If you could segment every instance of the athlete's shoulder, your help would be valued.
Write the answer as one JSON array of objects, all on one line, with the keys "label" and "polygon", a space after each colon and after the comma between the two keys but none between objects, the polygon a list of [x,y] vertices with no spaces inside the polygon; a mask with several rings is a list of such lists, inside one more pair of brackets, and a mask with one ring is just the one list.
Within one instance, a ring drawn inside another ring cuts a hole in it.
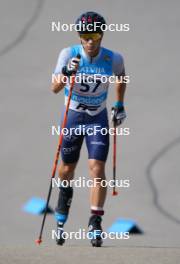
[{"label": "athlete's shoulder", "polygon": [[73,45],[71,46],[70,46],[63,48],[60,52],[61,55],[71,55],[71,56],[75,53],[79,52],[81,50],[81,46],[80,48],[81,45]]},{"label": "athlete's shoulder", "polygon": [[118,52],[113,52],[113,59],[119,61],[121,63],[123,63],[124,59],[122,54]]},{"label": "athlete's shoulder", "polygon": [[59,53],[59,54],[56,66],[54,72],[54,74],[57,74],[61,72],[63,67],[66,65],[67,65],[68,62],[71,58],[72,57],[71,52],[71,47],[65,47],[67,48],[63,48]]},{"label": "athlete's shoulder", "polygon": [[61,60],[65,60],[70,58],[71,56],[71,48],[70,47],[66,47],[60,50],[58,59]]},{"label": "athlete's shoulder", "polygon": [[101,46],[102,54],[103,56],[107,56],[108,57],[109,56],[112,60],[113,55],[113,51],[109,49],[102,47]]},{"label": "athlete's shoulder", "polygon": [[103,56],[106,55],[104,56],[109,56],[113,62],[114,64],[114,61],[119,63],[123,63],[124,59],[123,60],[123,55],[121,53],[114,51],[111,50],[106,48],[102,47],[102,52]]},{"label": "athlete's shoulder", "polygon": [[115,75],[122,75],[120,74],[124,72],[124,60],[122,54],[111,50],[103,47],[101,47],[102,49],[102,55],[103,59],[107,61],[111,61],[112,63],[112,70]]},{"label": "athlete's shoulder", "polygon": [[124,59],[122,54],[118,52],[110,50],[112,53],[112,58],[111,56],[112,61],[112,65],[113,71],[115,75],[121,75],[124,71],[125,70],[124,67],[125,69],[124,64]]},{"label": "athlete's shoulder", "polygon": [[106,47],[101,47],[103,51],[104,49],[104,52],[111,53],[114,55],[118,55],[122,57],[122,54],[118,52],[114,51],[110,49],[104,48]]},{"label": "athlete's shoulder", "polygon": [[77,55],[82,53],[82,47],[79,43],[78,45],[73,45],[69,47],[69,48],[71,52],[72,57],[76,57]]}]

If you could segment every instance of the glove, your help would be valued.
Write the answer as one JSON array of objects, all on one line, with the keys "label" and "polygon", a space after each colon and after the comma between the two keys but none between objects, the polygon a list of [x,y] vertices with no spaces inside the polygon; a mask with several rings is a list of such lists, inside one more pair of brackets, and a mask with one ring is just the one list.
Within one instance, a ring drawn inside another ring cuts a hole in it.
[{"label": "glove", "polygon": [[120,126],[118,125],[122,124],[126,117],[126,113],[122,102],[116,102],[114,106],[113,108],[112,106],[111,113],[111,119],[115,126]]},{"label": "glove", "polygon": [[70,76],[73,74],[75,74],[78,68],[80,60],[80,58],[78,55],[77,57],[73,57],[69,62],[67,66],[65,66],[62,68],[62,72],[64,75],[69,77]]}]

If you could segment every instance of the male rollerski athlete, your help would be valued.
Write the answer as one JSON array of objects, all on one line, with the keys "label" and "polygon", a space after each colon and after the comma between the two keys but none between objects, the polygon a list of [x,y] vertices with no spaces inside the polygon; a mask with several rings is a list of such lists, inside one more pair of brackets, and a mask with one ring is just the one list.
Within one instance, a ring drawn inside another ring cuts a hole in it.
[{"label": "male rollerski athlete", "polygon": [[[81,44],[73,46],[63,49],[60,53],[54,74],[60,77],[58,80],[54,79],[52,86],[53,93],[57,93],[63,89],[65,96],[65,105],[67,104],[67,100],[69,93],[69,85],[63,82],[65,76],[69,78],[77,71],[76,76],[83,73],[86,77],[91,76],[98,75],[99,79],[97,79],[93,82],[88,82],[86,78],[75,84],[73,90],[68,113],[67,128],[74,128],[80,125],[84,125],[86,129],[96,126],[100,128],[109,128],[106,104],[107,95],[109,83],[105,83],[101,81],[101,76],[110,76],[114,75],[119,78],[125,75],[125,71],[123,59],[121,55],[108,49],[101,47],[101,43],[103,36],[103,27],[106,23],[103,17],[97,13],[93,12],[86,12],[77,19],[76,24],[83,25],[78,32]],[[105,179],[105,164],[107,159],[109,147],[109,134],[104,135],[101,133],[86,133],[81,135],[64,136],[61,151],[62,162],[60,163],[59,174],[61,181],[65,180],[69,182],[73,179],[76,166],[80,156],[80,152],[83,141],[85,138],[88,155],[88,163],[89,173],[92,179],[99,178],[99,183],[90,188],[91,213],[88,224],[91,235],[91,242],[93,246],[101,246],[102,242],[101,234],[102,230],[101,223],[104,212],[103,208],[106,196],[106,187],[101,186],[101,181]],[[67,220],[73,194],[73,190],[72,186],[60,186],[59,195],[55,213],[58,231],[62,234],[64,225]],[[126,117],[124,106],[125,83],[117,82],[114,84],[116,91],[116,100],[112,109],[112,119],[116,126],[120,125]],[[65,242],[61,236],[57,240],[57,244],[61,245]],[[98,24],[98,28],[93,26]],[[80,59],[76,56],[80,54]]]}]

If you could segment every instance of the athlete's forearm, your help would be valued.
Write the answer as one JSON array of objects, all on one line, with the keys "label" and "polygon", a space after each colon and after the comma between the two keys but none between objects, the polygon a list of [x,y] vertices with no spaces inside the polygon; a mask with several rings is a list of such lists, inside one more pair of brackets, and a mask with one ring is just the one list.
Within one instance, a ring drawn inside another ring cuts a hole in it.
[{"label": "athlete's forearm", "polygon": [[55,79],[55,76],[52,81],[51,90],[55,93],[57,93],[63,89],[65,85],[65,82],[63,80],[64,75],[62,74],[58,75],[57,74]]},{"label": "athlete's forearm", "polygon": [[116,101],[119,101],[123,103],[124,101],[125,92],[126,88],[126,83],[117,83],[115,84],[116,88]]}]

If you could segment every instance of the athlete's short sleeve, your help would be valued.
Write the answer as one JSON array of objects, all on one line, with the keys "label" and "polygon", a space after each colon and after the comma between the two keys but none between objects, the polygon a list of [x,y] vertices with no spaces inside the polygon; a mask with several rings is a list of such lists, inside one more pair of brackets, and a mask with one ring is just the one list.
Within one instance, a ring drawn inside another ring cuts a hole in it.
[{"label": "athlete's short sleeve", "polygon": [[58,74],[62,72],[62,68],[66,65],[67,65],[68,62],[71,57],[71,48],[64,48],[60,53],[58,59],[54,72],[54,74]]},{"label": "athlete's short sleeve", "polygon": [[113,56],[113,63],[112,68],[113,66],[113,71],[114,75],[119,76],[124,75],[125,73],[124,59],[123,59],[122,55],[118,53],[114,53]]}]

